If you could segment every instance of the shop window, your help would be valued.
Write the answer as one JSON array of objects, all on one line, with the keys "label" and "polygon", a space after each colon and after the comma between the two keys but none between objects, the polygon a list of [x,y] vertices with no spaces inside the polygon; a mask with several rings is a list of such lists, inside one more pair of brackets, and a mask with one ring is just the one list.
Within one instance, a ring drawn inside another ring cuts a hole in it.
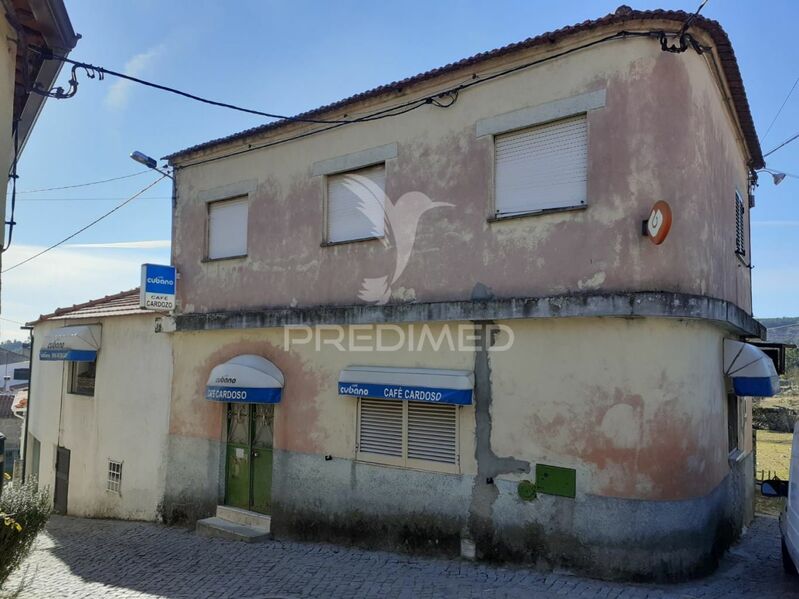
[{"label": "shop window", "polygon": [[550,123],[495,136],[495,208],[497,217],[510,216],[547,210],[579,207],[587,204],[587,151],[588,131],[586,115],[581,115]]},{"label": "shop window", "polygon": [[94,396],[95,391],[96,369],[96,362],[70,362],[69,392],[73,394],[89,396]]},{"label": "shop window", "polygon": [[745,224],[744,220],[745,214],[745,209],[743,201],[740,194],[736,190],[735,197],[736,214],[735,225],[735,254],[742,256],[746,255],[745,242]]},{"label": "shop window", "polygon": [[739,432],[740,428],[739,407],[739,399],[737,395],[731,393],[727,395],[728,436],[728,451],[731,453],[739,449]]},{"label": "shop window", "polygon": [[248,202],[247,198],[238,198],[236,199],[213,202],[208,205],[208,259],[220,259],[247,256]]},{"label": "shop window", "polygon": [[447,471],[458,471],[458,409],[456,405],[361,398],[359,402],[358,456],[360,460],[377,462],[400,466],[417,467]]},{"label": "shop window", "polygon": [[327,227],[326,242],[333,243],[378,238],[384,236],[385,165],[380,165],[334,175],[327,177]]},{"label": "shop window", "polygon": [[110,460],[108,462],[107,483],[106,490],[113,493],[121,494],[122,462],[118,461]]}]

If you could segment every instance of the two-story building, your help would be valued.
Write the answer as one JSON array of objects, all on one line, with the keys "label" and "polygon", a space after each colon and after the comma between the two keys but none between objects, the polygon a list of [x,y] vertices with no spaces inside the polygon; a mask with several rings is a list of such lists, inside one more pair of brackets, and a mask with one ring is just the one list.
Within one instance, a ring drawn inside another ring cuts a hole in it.
[{"label": "two-story building", "polygon": [[[680,577],[706,571],[752,517],[751,395],[771,393],[775,369],[743,340],[762,336],[763,327],[752,318],[749,217],[761,152],[730,41],[718,23],[698,16],[683,32],[688,13],[620,8],[611,15],[539,36],[389,84],[300,115],[183,150],[167,158],[175,170],[172,261],[180,273],[164,511],[169,520],[210,515],[218,504],[235,507],[220,516],[262,527],[268,521],[241,512],[268,513],[273,534],[572,567],[601,576]],[[738,367],[750,355],[754,377]],[[642,226],[659,201],[660,212]]]}]

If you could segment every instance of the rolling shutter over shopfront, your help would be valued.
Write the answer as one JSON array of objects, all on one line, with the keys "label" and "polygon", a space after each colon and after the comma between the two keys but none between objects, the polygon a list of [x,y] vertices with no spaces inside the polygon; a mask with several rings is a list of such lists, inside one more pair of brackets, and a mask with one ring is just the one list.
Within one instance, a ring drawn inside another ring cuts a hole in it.
[{"label": "rolling shutter over shopfront", "polygon": [[587,203],[587,150],[588,132],[586,115],[581,115],[550,123],[496,136],[495,141],[495,161],[496,213],[498,217],[557,208],[577,207]]}]

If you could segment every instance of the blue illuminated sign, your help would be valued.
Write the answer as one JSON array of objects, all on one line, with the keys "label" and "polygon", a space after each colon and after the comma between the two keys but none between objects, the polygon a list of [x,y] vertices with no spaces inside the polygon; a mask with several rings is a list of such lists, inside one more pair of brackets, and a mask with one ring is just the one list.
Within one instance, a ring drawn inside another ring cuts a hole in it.
[{"label": "blue illuminated sign", "polygon": [[96,361],[97,356],[97,352],[92,350],[81,350],[61,348],[42,348],[39,355],[41,361],[62,361],[91,362]]},{"label": "blue illuminated sign", "polygon": [[140,307],[153,310],[173,310],[175,306],[177,271],[174,266],[150,264],[142,264],[141,270]]},{"label": "blue illuminated sign", "polygon": [[215,401],[239,403],[272,404],[279,403],[281,398],[282,392],[282,388],[237,387],[216,386],[210,385],[206,387],[205,399]]},{"label": "blue illuminated sign", "polygon": [[470,405],[472,401],[472,389],[453,389],[396,385],[361,383],[353,383],[339,382],[339,395],[396,400],[414,401],[460,405]]}]

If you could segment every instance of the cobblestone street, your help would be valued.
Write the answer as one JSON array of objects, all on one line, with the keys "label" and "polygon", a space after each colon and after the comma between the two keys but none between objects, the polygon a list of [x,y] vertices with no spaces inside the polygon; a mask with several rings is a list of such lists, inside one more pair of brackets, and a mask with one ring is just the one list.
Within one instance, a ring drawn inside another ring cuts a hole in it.
[{"label": "cobblestone street", "polygon": [[354,597],[579,597],[626,598],[799,597],[799,582],[784,577],[780,559],[779,535],[776,518],[759,516],[742,541],[728,553],[718,571],[708,578],[680,585],[645,585],[609,583],[572,576],[565,573],[548,573],[515,567],[499,567],[456,560],[432,559],[319,544],[275,541],[254,545],[199,537],[190,531],[153,524],[71,518],[54,516],[29,559],[7,584],[7,594],[21,588],[19,599],[70,597],[144,598],[149,597],[183,598]]}]

